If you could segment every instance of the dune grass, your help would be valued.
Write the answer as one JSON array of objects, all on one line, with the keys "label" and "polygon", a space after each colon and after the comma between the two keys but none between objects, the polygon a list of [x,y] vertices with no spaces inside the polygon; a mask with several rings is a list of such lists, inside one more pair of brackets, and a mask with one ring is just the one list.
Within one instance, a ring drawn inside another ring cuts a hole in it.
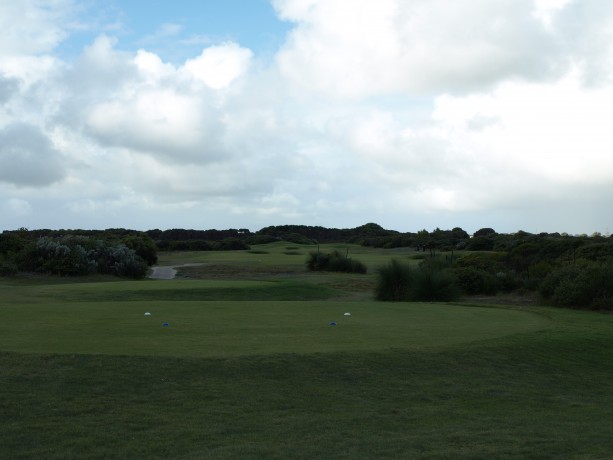
[{"label": "dune grass", "polygon": [[[365,297],[371,276],[309,275],[299,273],[300,256],[283,254],[289,244],[266,245],[267,254],[238,253],[167,255],[174,263],[203,262],[218,266],[242,266],[245,270],[235,279],[220,279],[204,269],[191,281],[109,281],[96,283],[42,278],[0,280],[0,457],[20,459],[146,458],[201,459],[421,458],[520,459],[605,459],[613,456],[613,315],[538,307],[493,307],[450,304],[377,303]],[[385,263],[393,253],[365,248],[361,260],[372,266]]]}]

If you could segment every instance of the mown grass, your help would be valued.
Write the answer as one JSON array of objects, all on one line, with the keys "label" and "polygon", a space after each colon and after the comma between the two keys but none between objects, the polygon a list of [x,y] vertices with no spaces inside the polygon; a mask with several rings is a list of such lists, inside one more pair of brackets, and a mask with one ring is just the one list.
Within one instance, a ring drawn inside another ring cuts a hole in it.
[{"label": "mown grass", "polygon": [[505,335],[550,327],[551,321],[542,316],[518,310],[419,304],[400,304],[378,305],[374,302],[333,302],[207,301],[155,302],[123,301],[119,302],[77,302],[73,304],[55,303],[9,306],[3,307],[2,312],[11,320],[0,323],[0,350],[39,353],[44,352],[212,357],[284,353],[304,353],[401,348],[441,347],[469,341],[490,339]]},{"label": "mown grass", "polygon": [[[0,458],[66,459],[107,458],[239,459],[336,458],[605,459],[613,456],[613,315],[538,307],[496,308],[446,304],[377,303],[365,298],[372,275],[300,274],[301,257],[285,255],[287,243],[267,245],[268,254],[194,253],[162,255],[174,264],[201,262],[226,269],[227,279],[217,279],[214,271],[198,271],[199,280],[84,283],[39,278],[0,281]],[[359,257],[352,246],[349,253],[372,267],[385,264],[394,252],[365,249]],[[256,300],[258,292],[271,297],[291,290],[294,300]],[[319,299],[305,301],[299,297],[320,294]]]},{"label": "mown grass", "polygon": [[[254,246],[250,250],[240,251],[200,251],[163,253],[159,254],[159,265],[174,265],[194,263],[206,264],[202,269],[206,271],[206,266],[230,266],[239,269],[260,270],[271,269],[277,271],[281,266],[287,272],[301,271],[305,268],[306,256],[312,251],[319,251],[327,253],[338,251],[367,265],[369,272],[373,275],[377,268],[386,264],[392,256],[416,264],[420,261],[412,258],[416,253],[412,248],[402,248],[387,250],[365,247],[353,244],[293,245],[289,247],[287,242],[280,241],[273,243]],[[304,257],[297,257],[297,255],[304,255]]]},{"label": "mown grass", "polygon": [[609,458],[613,448],[610,432],[613,410],[611,325],[572,315],[554,319],[560,327],[482,342],[438,349],[370,351],[308,354],[279,354],[218,359],[1,353],[3,388],[0,397],[2,411],[0,449],[16,458],[481,458]]}]

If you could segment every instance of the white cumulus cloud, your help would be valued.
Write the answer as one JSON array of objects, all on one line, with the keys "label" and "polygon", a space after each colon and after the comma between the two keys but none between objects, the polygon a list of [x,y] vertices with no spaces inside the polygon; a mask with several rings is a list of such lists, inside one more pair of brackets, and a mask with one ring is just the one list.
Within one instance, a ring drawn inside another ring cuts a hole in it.
[{"label": "white cumulus cloud", "polygon": [[[166,17],[126,43],[127,29],[97,31],[69,57],[60,49],[78,26],[82,4],[68,0],[0,2],[0,24],[5,32],[0,43],[0,203],[6,228],[28,227],[251,227],[290,223],[348,227],[372,221],[401,230],[463,225],[469,232],[488,225],[500,231],[516,230],[589,232],[613,225],[604,209],[613,196],[612,130],[613,120],[613,3],[606,0],[272,0],[277,15],[293,27],[275,54],[260,57],[246,44],[205,38],[197,51],[177,51],[171,64],[164,57],[165,45],[180,46],[179,34],[212,38],[211,30],[192,31]],[[105,10],[105,22],[112,21],[113,8]]]},{"label": "white cumulus cloud", "polygon": [[277,57],[279,67],[286,77],[302,88],[323,93],[329,97],[361,98],[379,94],[455,92],[478,91],[511,78],[529,81],[547,81],[561,76],[574,61],[593,69],[603,65],[610,50],[611,7],[605,2],[522,0],[481,0],[461,1],[379,0],[332,1],[320,0],[275,0],[274,4],[281,18],[297,23]]},{"label": "white cumulus cloud", "polygon": [[222,45],[206,47],[199,56],[186,61],[183,68],[195,78],[200,80],[213,89],[221,89],[227,87],[237,78],[245,73],[248,67],[253,54],[249,49],[243,48],[235,43],[227,43]]}]

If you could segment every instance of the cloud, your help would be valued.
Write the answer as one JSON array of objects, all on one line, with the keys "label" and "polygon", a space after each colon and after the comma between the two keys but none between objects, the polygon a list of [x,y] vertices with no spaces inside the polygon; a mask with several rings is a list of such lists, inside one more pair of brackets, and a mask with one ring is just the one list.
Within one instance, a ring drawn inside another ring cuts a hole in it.
[{"label": "cloud", "polygon": [[216,89],[221,89],[227,87],[237,78],[245,73],[248,67],[253,54],[249,49],[243,48],[234,43],[224,43],[226,44],[206,48],[202,51],[201,55],[194,59],[190,59],[185,62],[183,68],[195,78],[202,81],[211,88]]},{"label": "cloud", "polygon": [[501,85],[493,92],[461,96],[442,95],[436,98],[431,118],[419,124],[406,119],[401,112],[379,108],[359,111],[333,119],[326,126],[326,138],[337,143],[338,148],[352,153],[355,162],[348,180],[354,180],[369,190],[371,196],[386,197],[386,209],[397,212],[482,212],[495,208],[512,209],[547,203],[556,200],[564,201],[613,182],[613,159],[608,153],[613,137],[609,127],[613,119],[613,89],[596,87],[586,92],[577,73],[572,73],[554,84],[510,82]]},{"label": "cloud", "polygon": [[277,63],[282,73],[300,88],[321,93],[328,97],[359,98],[398,93],[425,94],[440,92],[464,93],[490,88],[508,79],[518,79],[535,82],[556,79],[567,71],[571,62],[581,62],[590,71],[597,68],[609,74],[611,8],[607,2],[562,2],[523,0],[474,0],[469,2],[438,0],[424,2],[416,0],[358,0],[352,2],[317,0],[275,0],[273,4],[281,18],[297,23],[277,57]]},{"label": "cloud", "polygon": [[574,0],[566,3],[552,15],[551,23],[556,36],[565,52],[563,56],[578,70],[584,85],[593,86],[612,84],[613,52],[611,31],[613,27],[613,3],[606,1],[586,1]]},{"label": "cloud", "polygon": [[185,160],[198,162],[217,159],[222,155],[219,136],[224,129],[216,116],[215,111],[206,106],[202,101],[187,94],[183,94],[172,88],[142,88],[127,97],[99,103],[91,107],[86,121],[88,132],[101,142],[107,145],[131,148],[143,152],[165,156],[176,161]]},{"label": "cloud", "polygon": [[61,154],[55,149],[47,137],[35,126],[25,124],[15,123],[0,130],[0,181],[19,186],[27,186],[38,187],[47,186],[61,180],[65,175],[65,170]]},{"label": "cloud", "polygon": [[183,27],[182,25],[174,23],[165,23],[160,26],[156,32],[156,36],[163,37],[174,36],[178,34],[182,31]]},{"label": "cloud", "polygon": [[[46,14],[40,3],[24,1],[25,8],[42,9],[20,25],[26,43],[5,42],[0,67],[0,199],[8,226],[19,227],[117,226],[143,228],[186,226],[261,226],[290,223],[348,227],[371,221],[402,231],[437,226],[495,227],[498,231],[531,230],[571,231],[587,224],[585,231],[604,230],[603,214],[613,181],[613,164],[610,155],[613,98],[611,46],[612,6],[606,1],[551,0],[389,1],[276,0],[273,5],[281,18],[295,25],[272,60],[254,54],[245,43],[205,41],[197,51],[177,50],[184,57],[171,61],[139,40],[144,49],[131,49],[116,36],[99,35],[74,58],[60,57],[57,47],[72,28],[68,1],[56,1]],[[179,27],[169,24],[158,30],[180,42]],[[23,14],[3,4],[0,11],[12,15],[7,27]]]},{"label": "cloud", "polygon": [[57,115],[58,123],[69,122],[80,128],[103,146],[122,147],[164,158],[170,162],[188,161],[193,163],[217,161],[229,155],[230,151],[224,144],[224,115],[220,107],[223,95],[220,91],[229,90],[239,78],[247,72],[252,52],[232,43],[205,48],[199,57],[188,60],[180,68],[164,62],[154,53],[142,49],[134,54],[115,49],[116,40],[104,35],[95,40],[60,84],[69,83],[65,90],[66,97]]},{"label": "cloud", "polygon": [[7,78],[0,75],[0,104],[3,104],[9,101],[18,90],[19,88],[19,83],[17,79],[13,78]]},{"label": "cloud", "polygon": [[70,30],[74,25],[74,13],[77,8],[72,0],[47,0],[43,2],[35,0],[22,0],[18,2],[14,1],[0,2],[0,30],[2,30],[2,40],[0,40],[0,57],[5,58],[9,56],[30,55],[38,55],[51,52],[57,45],[67,37]]},{"label": "cloud", "polygon": [[29,202],[25,200],[12,198],[5,201],[0,208],[6,216],[8,214],[19,216],[26,216],[31,214],[32,208]]}]

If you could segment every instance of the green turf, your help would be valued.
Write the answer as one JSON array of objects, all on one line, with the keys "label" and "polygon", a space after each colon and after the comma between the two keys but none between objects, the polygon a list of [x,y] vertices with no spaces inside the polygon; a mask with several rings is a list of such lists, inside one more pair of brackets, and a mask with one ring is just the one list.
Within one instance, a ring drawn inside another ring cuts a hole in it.
[{"label": "green turf", "polygon": [[374,302],[285,302],[277,301],[137,302],[104,302],[47,303],[2,307],[2,313],[8,319],[0,324],[0,350],[40,353],[44,352],[215,357],[258,354],[299,353],[407,348],[439,347],[463,342],[484,340],[515,333],[544,329],[550,326],[550,320],[540,315],[517,310],[432,304],[378,304]]},{"label": "green turf", "polygon": [[607,459],[613,451],[611,424],[613,417],[613,352],[611,318],[573,312],[550,312],[553,328],[442,348],[299,354],[295,353],[223,358],[156,357],[4,353],[0,355],[2,374],[0,451],[10,458],[171,458],[186,459],[209,458],[345,458],[424,458]]},{"label": "green turf", "polygon": [[382,249],[365,247],[353,244],[332,244],[312,245],[299,245],[282,241],[266,244],[253,246],[251,250],[239,251],[189,251],[183,252],[161,253],[159,259],[159,265],[201,264],[217,266],[218,265],[234,266],[243,269],[250,268],[246,271],[271,268],[275,269],[282,267],[287,271],[304,270],[308,252],[317,251],[328,253],[336,250],[367,265],[370,272],[374,273],[378,267],[384,265],[393,257],[412,263],[419,263],[413,257],[417,254],[413,248]]},{"label": "green turf", "polygon": [[340,294],[330,287],[287,281],[248,281],[202,280],[189,281],[175,280],[167,281],[126,281],[99,283],[80,283],[72,285],[57,284],[53,285],[32,286],[25,292],[21,287],[5,286],[3,300],[0,300],[0,305],[15,305],[27,302],[47,304],[50,300],[66,302],[66,304],[99,301],[117,302],[128,301],[173,301],[206,300],[317,300],[327,299]]},{"label": "green turf", "polygon": [[21,459],[164,459],[301,459],[324,458],[359,459],[387,458],[452,459],[613,459],[613,315],[538,307],[494,307],[442,304],[378,303],[370,300],[375,267],[398,255],[409,258],[413,251],[385,251],[349,246],[351,254],[373,269],[367,276],[305,272],[302,256],[283,252],[306,252],[312,248],[281,242],[252,248],[263,253],[244,252],[162,254],[161,262],[207,264],[183,272],[193,280],[163,281],[102,281],[28,277],[0,280],[0,458]]}]

